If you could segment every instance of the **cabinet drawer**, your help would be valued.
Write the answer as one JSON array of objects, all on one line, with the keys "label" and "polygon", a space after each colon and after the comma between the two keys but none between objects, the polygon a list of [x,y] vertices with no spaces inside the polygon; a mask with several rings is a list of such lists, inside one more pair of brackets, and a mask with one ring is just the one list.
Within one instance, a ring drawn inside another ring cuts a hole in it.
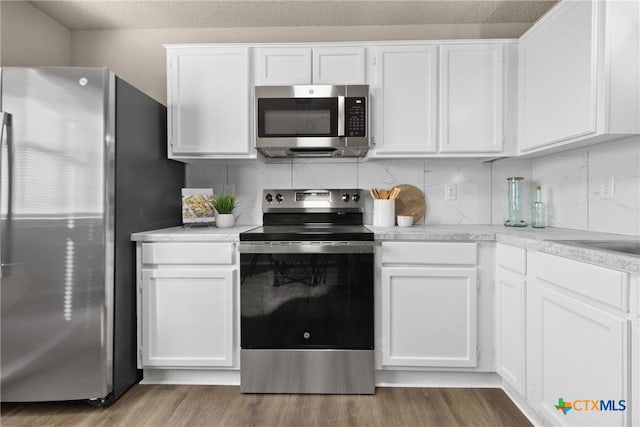
[{"label": "cabinet drawer", "polygon": [[543,281],[571,291],[624,311],[629,311],[629,278],[627,273],[622,272],[582,262],[544,253],[537,253],[536,277]]},{"label": "cabinet drawer", "polygon": [[234,264],[234,243],[230,242],[156,242],[142,244],[142,264]]},{"label": "cabinet drawer", "polygon": [[498,243],[496,246],[496,262],[499,267],[516,272],[523,275],[526,275],[526,249],[506,245]]},{"label": "cabinet drawer", "polygon": [[382,242],[382,263],[407,264],[428,264],[451,265],[475,265],[477,257],[476,243],[424,242]]}]

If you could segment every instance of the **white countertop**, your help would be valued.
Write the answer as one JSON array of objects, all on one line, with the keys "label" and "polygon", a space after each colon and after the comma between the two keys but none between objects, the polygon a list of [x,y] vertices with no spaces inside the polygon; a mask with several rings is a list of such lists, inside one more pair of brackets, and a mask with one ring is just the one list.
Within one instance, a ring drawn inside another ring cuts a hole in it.
[{"label": "white countertop", "polygon": [[230,241],[234,242],[239,241],[239,234],[257,227],[257,225],[250,225],[246,226],[235,226],[231,228],[218,228],[214,226],[192,226],[189,228],[181,226],[142,232],[134,233],[130,236],[132,241],[143,242],[178,241]]},{"label": "white countertop", "polygon": [[529,227],[520,228],[497,225],[417,225],[410,227],[379,227],[367,226],[375,235],[375,240],[385,240],[478,241],[494,241],[522,248],[544,252],[625,271],[640,274],[640,257],[617,252],[608,251],[594,248],[588,248],[557,242],[561,240],[638,240],[638,237],[624,235],[557,228],[536,229]]},{"label": "white countertop", "polygon": [[536,249],[538,241],[547,240],[634,240],[639,238],[623,235],[558,228],[547,228],[537,229],[529,227],[506,227],[501,225],[479,224],[473,225],[415,225],[411,227],[376,227],[367,225],[366,227],[374,232],[376,240],[453,240],[498,241],[516,246]]},{"label": "white countertop", "polygon": [[[640,274],[640,257],[617,252],[582,247],[556,242],[558,240],[638,240],[638,237],[624,235],[555,228],[534,229],[530,227],[520,228],[511,228],[498,225],[417,225],[410,227],[382,227],[366,226],[374,233],[376,241],[397,240],[408,241],[412,240],[431,241],[494,241],[527,249],[540,251],[620,270]],[[258,227],[260,225],[245,225],[225,229],[203,226],[175,227],[132,234],[131,240],[139,242],[174,241],[239,241],[239,233]]]}]

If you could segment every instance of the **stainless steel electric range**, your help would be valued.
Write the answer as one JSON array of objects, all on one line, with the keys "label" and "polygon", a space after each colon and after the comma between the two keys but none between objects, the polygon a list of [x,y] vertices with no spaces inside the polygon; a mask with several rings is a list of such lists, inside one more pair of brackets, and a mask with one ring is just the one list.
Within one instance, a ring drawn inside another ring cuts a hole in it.
[{"label": "stainless steel electric range", "polygon": [[263,226],[240,234],[241,316],[241,392],[246,393],[303,393],[374,394],[374,266],[374,234],[363,226],[363,211],[359,189],[332,189],[328,190],[263,190]]}]

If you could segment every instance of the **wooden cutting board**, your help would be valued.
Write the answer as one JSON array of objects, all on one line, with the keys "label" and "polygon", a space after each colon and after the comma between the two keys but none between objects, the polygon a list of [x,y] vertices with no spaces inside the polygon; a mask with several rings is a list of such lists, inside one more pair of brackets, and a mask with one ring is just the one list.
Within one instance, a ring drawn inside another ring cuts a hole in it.
[{"label": "wooden cutting board", "polygon": [[419,188],[409,184],[403,184],[394,186],[400,189],[400,192],[395,202],[395,211],[396,215],[407,216],[413,216],[414,224],[416,223],[424,216],[426,208],[426,204],[423,192]]}]

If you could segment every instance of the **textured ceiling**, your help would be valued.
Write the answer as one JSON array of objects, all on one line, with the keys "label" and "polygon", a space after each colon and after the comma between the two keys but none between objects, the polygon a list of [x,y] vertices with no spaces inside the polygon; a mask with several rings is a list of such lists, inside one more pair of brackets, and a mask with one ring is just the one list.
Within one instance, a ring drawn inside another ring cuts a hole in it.
[{"label": "textured ceiling", "polygon": [[385,1],[370,0],[364,1],[319,1],[307,0],[285,1],[270,0],[250,1],[246,0],[230,1],[211,0],[207,1],[186,0],[176,1],[143,0],[135,1],[50,1],[30,1],[30,3],[71,30],[155,28],[243,27],[280,26],[344,26],[369,25],[466,24],[521,23],[533,23],[558,1],[554,0],[505,0],[497,1],[487,0]]}]

